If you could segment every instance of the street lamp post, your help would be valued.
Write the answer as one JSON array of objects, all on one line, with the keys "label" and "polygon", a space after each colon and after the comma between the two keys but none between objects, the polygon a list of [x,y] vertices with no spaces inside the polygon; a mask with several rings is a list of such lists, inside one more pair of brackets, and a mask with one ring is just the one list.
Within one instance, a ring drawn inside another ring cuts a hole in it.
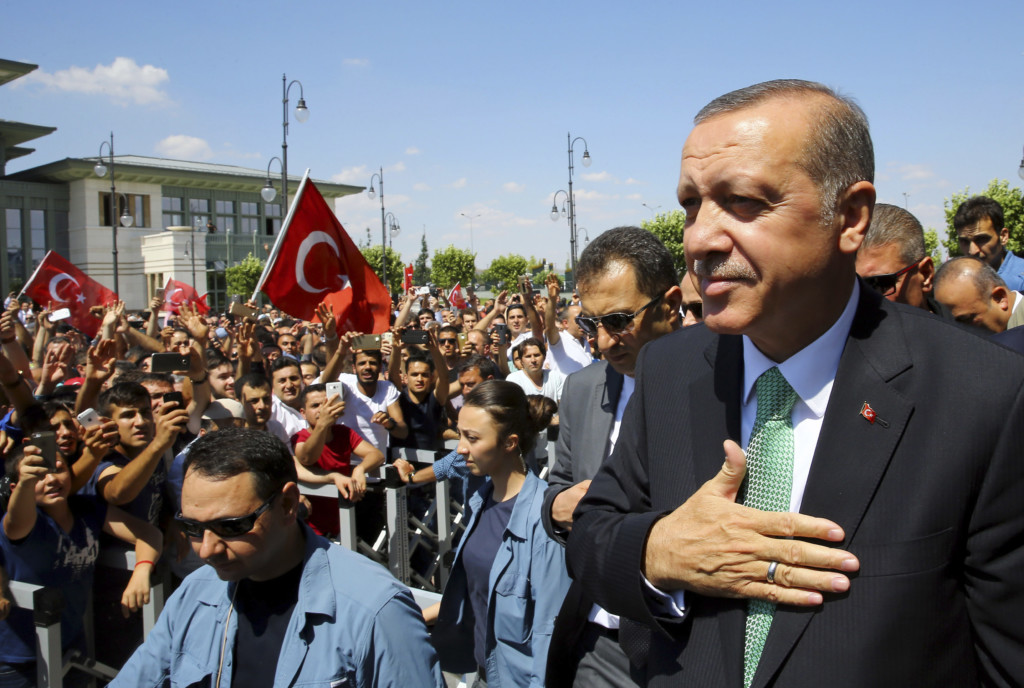
[{"label": "street lamp post", "polygon": [[646,202],[642,202],[642,205],[646,208],[651,212],[652,212],[652,216],[657,216],[657,215],[656,211],[662,207],[661,205],[656,206],[652,208],[652,207],[647,204]]},{"label": "street lamp post", "polygon": [[300,81],[294,80],[289,84],[284,73],[282,77],[283,107],[283,131],[282,154],[282,184],[283,208],[286,216],[288,208],[287,154],[287,139],[289,123],[288,116],[288,93],[293,85],[298,84],[300,91],[299,100],[295,109],[295,118],[300,124],[308,120],[309,112],[304,99],[303,87]]},{"label": "street lamp post", "polygon": [[589,167],[591,163],[591,158],[589,152],[587,143],[583,137],[572,138],[571,133],[567,133],[567,140],[569,141],[568,152],[568,167],[569,175],[568,194],[570,237],[570,248],[571,268],[573,275],[573,280],[575,280],[576,259],[577,254],[576,247],[577,242],[576,229],[575,204],[573,190],[573,152],[574,146],[577,141],[583,141],[584,145],[584,152],[582,158],[582,163],[585,167]]},{"label": "street lamp post", "polygon": [[385,286],[390,294],[390,287],[387,277],[385,248],[387,239],[384,198],[383,170],[381,166],[378,173],[374,173],[371,177],[370,186],[367,192],[368,197],[373,199],[375,195],[375,190],[373,184],[373,179],[377,178],[380,185],[381,220],[382,242],[382,253],[381,262],[383,281]]},{"label": "street lamp post", "polygon": [[483,216],[479,213],[471,216],[464,213],[460,213],[460,215],[469,219],[470,223],[470,231],[471,249],[471,253],[475,253],[473,243],[473,223],[474,219]]},{"label": "street lamp post", "polygon": [[1021,178],[1024,179],[1024,154],[1022,154],[1022,158],[1020,166],[1018,170],[1018,173]]},{"label": "street lamp post", "polygon": [[[111,131],[109,141],[103,141],[99,148],[98,161],[94,167],[95,174],[100,177],[105,177],[107,169],[103,162],[103,148],[107,145],[109,157],[111,188],[110,195],[110,218],[112,234],[112,259],[114,292],[119,295],[119,282],[117,236],[118,218],[116,207],[117,201],[115,181],[113,135]],[[127,202],[126,204],[126,216],[127,214]],[[126,226],[130,226],[130,221]]]}]

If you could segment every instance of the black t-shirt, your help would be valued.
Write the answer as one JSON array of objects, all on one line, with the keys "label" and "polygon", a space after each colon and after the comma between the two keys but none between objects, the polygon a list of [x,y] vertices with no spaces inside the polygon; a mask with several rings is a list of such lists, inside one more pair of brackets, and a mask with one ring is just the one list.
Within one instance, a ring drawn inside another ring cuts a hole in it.
[{"label": "black t-shirt", "polygon": [[479,666],[486,666],[486,638],[488,618],[489,587],[490,571],[500,546],[518,495],[499,504],[489,495],[481,511],[478,521],[462,551],[463,564],[466,574],[470,606],[474,617],[474,649],[476,660]]},{"label": "black t-shirt", "polygon": [[256,582],[246,578],[238,583],[235,602],[238,624],[234,650],[235,664],[232,683],[234,687],[257,688],[264,686],[272,688],[279,656],[284,639],[297,599],[304,562],[300,562],[297,566],[281,576],[267,581]]},{"label": "black t-shirt", "polygon": [[391,438],[390,446],[424,449],[440,449],[442,428],[443,408],[438,402],[432,391],[423,403],[417,403],[409,396],[408,392],[403,392],[398,399],[406,423],[409,427],[409,434],[405,439]]}]

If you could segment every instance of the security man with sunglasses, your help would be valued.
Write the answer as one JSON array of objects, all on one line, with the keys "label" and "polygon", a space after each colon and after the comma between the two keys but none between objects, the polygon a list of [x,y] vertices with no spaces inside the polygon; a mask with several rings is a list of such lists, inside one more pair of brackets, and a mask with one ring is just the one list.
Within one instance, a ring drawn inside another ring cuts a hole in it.
[{"label": "security man with sunglasses", "polygon": [[196,553],[209,565],[188,576],[169,600],[155,628],[110,686],[202,685],[215,687],[291,686],[295,685],[439,687],[444,685],[422,617],[408,589],[373,562],[317,536],[297,518],[299,494],[294,464],[285,447],[268,433],[249,429],[228,428],[205,435],[194,443],[187,458],[178,521]]},{"label": "security man with sunglasses", "polygon": [[935,268],[931,256],[926,253],[923,228],[917,218],[906,210],[894,205],[876,203],[869,227],[856,256],[856,271],[866,284],[890,301],[918,307],[948,320],[954,320],[949,309],[933,298]]},{"label": "security man with sunglasses", "polygon": [[[652,233],[637,227],[620,227],[608,231],[593,240],[581,254],[576,274],[582,309],[575,321],[587,336],[592,336],[605,359],[570,375],[565,382],[559,408],[560,426],[555,463],[550,473],[542,513],[544,526],[551,537],[564,544],[571,528],[573,511],[606,457],[614,447],[623,413],[634,387],[634,372],[638,355],[646,343],[680,328],[683,297],[670,252]],[[595,688],[633,685],[629,663],[619,644],[620,622],[583,595],[581,585],[575,581],[559,614],[550,651],[548,685],[572,685],[575,668],[575,685]],[[632,631],[647,633],[635,623]]]}]

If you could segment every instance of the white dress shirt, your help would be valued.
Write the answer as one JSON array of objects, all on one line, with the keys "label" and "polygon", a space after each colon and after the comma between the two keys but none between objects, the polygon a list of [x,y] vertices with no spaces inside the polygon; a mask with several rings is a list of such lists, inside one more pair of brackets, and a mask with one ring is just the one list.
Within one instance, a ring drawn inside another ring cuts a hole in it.
[{"label": "white dress shirt", "polygon": [[[763,354],[747,336],[743,335],[743,355],[744,373],[741,418],[741,446],[747,447],[756,416],[757,406],[755,383],[759,376],[776,364],[780,372],[797,394],[798,398],[792,412],[794,432],[794,459],[790,511],[799,512],[817,442],[842,353],[845,347],[859,300],[859,288],[856,281],[847,304],[840,316],[830,329],[810,344],[781,363],[776,363]],[[667,594],[655,588],[646,580],[652,608],[655,612],[667,616],[683,616],[684,591],[678,590]]]}]

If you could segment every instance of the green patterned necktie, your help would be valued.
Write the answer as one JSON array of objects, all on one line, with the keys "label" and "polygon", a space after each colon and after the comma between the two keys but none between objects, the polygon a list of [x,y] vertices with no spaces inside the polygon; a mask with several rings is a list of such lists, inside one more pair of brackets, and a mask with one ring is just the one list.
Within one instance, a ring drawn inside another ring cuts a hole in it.
[{"label": "green patterned necktie", "polygon": [[[746,453],[747,467],[747,483],[744,505],[764,511],[784,512],[789,510],[791,496],[794,452],[794,435],[791,415],[797,396],[777,367],[771,367],[756,380],[757,412]],[[744,662],[744,688],[751,685],[770,627],[775,609],[774,603],[754,599],[748,600],[745,637]]]}]

